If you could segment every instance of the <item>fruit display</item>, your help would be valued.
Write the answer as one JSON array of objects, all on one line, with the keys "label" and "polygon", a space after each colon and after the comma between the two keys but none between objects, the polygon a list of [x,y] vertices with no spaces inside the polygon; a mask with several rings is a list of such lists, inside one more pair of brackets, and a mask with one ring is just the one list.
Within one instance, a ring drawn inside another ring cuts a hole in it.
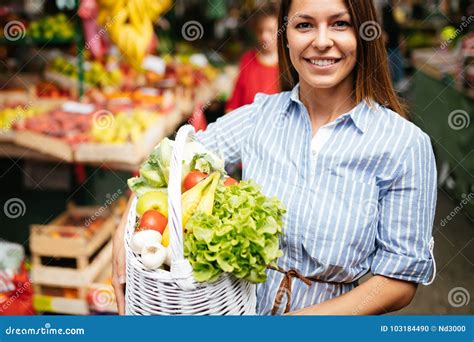
[{"label": "fruit display", "polygon": [[7,107],[0,109],[0,131],[7,131],[12,129],[13,125],[25,119],[34,117],[42,112],[39,108],[31,106],[25,104],[23,105],[15,105]]},{"label": "fruit display", "polygon": [[[182,187],[182,222],[184,230],[184,255],[192,265],[194,278],[199,282],[212,282],[217,280],[222,273],[230,273],[240,279],[244,279],[252,283],[260,283],[266,281],[265,269],[283,254],[279,247],[279,238],[282,234],[283,216],[286,210],[277,198],[267,198],[253,182],[239,182],[227,176],[223,168],[223,160],[197,142],[189,142],[185,147],[183,162]],[[174,142],[165,138],[156,148],[140,169],[140,176],[129,179],[128,184],[131,189],[138,197],[136,209],[136,225],[130,248],[140,259],[144,267],[151,270],[161,269],[168,270],[173,258],[169,249],[168,204],[167,185],[169,178],[170,157]]]},{"label": "fruit display", "polygon": [[79,236],[79,230],[83,230],[86,237],[92,237],[97,230],[99,229],[106,219],[103,217],[96,217],[92,222],[89,216],[81,216],[70,213],[61,224],[61,226],[66,227],[71,227],[75,230],[51,230],[48,234],[52,237],[58,238],[60,237],[69,238],[73,238]]},{"label": "fruit display", "polygon": [[175,56],[164,55],[163,58],[167,66],[164,78],[170,80],[170,79],[175,80],[177,84],[186,87],[191,87],[196,86],[213,81],[218,76],[218,69],[210,64],[205,56],[201,54],[179,54]]},{"label": "fruit display", "polygon": [[27,35],[34,40],[51,40],[55,39],[60,40],[69,40],[73,39],[75,31],[74,30],[74,23],[72,20],[68,19],[66,15],[62,13],[52,16],[47,16],[40,19],[36,21],[31,22],[27,30]]},{"label": "fruit display", "polygon": [[112,42],[118,47],[119,51],[123,54],[130,64],[139,69],[154,37],[153,25],[159,18],[172,4],[171,0],[99,0],[99,5],[100,9],[97,21],[103,26],[107,27],[109,36]]},{"label": "fruit display", "polygon": [[93,122],[91,130],[91,140],[94,142],[110,144],[117,144],[129,142],[137,143],[142,138],[143,134],[160,116],[155,112],[146,111],[141,109],[134,109],[130,111],[121,111],[114,115],[110,112],[108,112],[101,117],[101,115],[96,116]]},{"label": "fruit display", "polygon": [[[121,84],[123,75],[120,69],[116,68],[112,70],[107,70],[105,66],[99,61],[87,61],[84,65],[84,80],[86,84],[101,88],[109,86],[117,86]],[[76,63],[64,57],[56,57],[50,62],[49,70],[53,71],[76,80],[78,77],[78,69]]]},{"label": "fruit display", "polygon": [[89,132],[92,122],[92,116],[64,111],[60,109],[55,109],[42,115],[30,118],[14,124],[14,128],[17,130],[26,130],[61,139],[70,144],[75,144],[89,140]]},{"label": "fruit display", "polygon": [[46,81],[41,81],[35,85],[35,93],[38,98],[69,98],[71,95],[69,90],[65,89],[63,89],[54,83]]}]

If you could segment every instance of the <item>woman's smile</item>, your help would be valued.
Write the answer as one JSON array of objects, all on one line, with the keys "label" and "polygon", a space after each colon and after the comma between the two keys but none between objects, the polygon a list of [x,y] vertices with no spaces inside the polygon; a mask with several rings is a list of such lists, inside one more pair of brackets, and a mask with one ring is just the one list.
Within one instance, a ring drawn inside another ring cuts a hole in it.
[{"label": "woman's smile", "polygon": [[310,57],[308,58],[303,58],[308,65],[311,70],[314,70],[314,72],[323,72],[327,73],[329,72],[333,72],[338,65],[337,65],[341,60],[341,58],[329,57]]}]

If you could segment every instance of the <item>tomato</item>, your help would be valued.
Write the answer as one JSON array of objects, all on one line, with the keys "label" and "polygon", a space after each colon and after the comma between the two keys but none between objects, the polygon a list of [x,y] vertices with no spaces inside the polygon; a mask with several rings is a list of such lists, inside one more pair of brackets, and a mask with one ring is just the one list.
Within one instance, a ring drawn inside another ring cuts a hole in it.
[{"label": "tomato", "polygon": [[141,217],[139,225],[138,230],[145,230],[149,229],[158,231],[161,234],[163,234],[168,222],[167,218],[159,212],[155,210],[148,210]]},{"label": "tomato", "polygon": [[190,171],[186,176],[183,182],[183,186],[185,191],[189,190],[202,180],[208,176],[208,174],[198,171]]},{"label": "tomato", "polygon": [[235,179],[231,177],[227,177],[224,182],[224,185],[227,186],[232,186],[230,185],[238,184],[238,181]]}]

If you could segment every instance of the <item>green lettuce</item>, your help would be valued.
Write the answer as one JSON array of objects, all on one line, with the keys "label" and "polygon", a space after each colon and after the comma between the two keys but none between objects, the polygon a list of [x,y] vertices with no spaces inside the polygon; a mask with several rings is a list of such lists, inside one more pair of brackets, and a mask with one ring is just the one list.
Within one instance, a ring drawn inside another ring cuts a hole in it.
[{"label": "green lettuce", "polygon": [[184,245],[184,254],[193,266],[194,276],[197,281],[206,281],[211,282],[217,280],[223,272],[231,273],[235,276],[253,283],[260,283],[265,281],[267,276],[265,271],[268,265],[273,265],[278,257],[282,256],[282,252],[279,248],[279,238],[282,234],[283,216],[286,211],[280,201],[276,198],[268,198],[262,194],[259,187],[252,182],[243,181],[239,184],[226,187],[221,183],[216,190],[213,213],[209,215],[197,212],[191,217],[187,224]]}]

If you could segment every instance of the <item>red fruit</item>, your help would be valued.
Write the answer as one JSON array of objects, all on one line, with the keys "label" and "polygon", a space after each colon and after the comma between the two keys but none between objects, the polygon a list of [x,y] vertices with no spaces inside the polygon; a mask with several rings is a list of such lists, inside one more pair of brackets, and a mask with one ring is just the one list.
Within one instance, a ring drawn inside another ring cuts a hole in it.
[{"label": "red fruit", "polygon": [[183,186],[185,191],[189,190],[202,180],[208,176],[208,174],[198,171],[192,171],[188,173],[183,182]]},{"label": "red fruit", "polygon": [[149,229],[158,231],[161,234],[163,234],[168,222],[167,218],[157,211],[155,210],[147,210],[142,216],[140,220],[139,226],[137,230],[145,230]]},{"label": "red fruit", "polygon": [[229,177],[225,179],[224,184],[226,186],[230,186],[236,184],[238,184],[238,181],[231,177]]}]

